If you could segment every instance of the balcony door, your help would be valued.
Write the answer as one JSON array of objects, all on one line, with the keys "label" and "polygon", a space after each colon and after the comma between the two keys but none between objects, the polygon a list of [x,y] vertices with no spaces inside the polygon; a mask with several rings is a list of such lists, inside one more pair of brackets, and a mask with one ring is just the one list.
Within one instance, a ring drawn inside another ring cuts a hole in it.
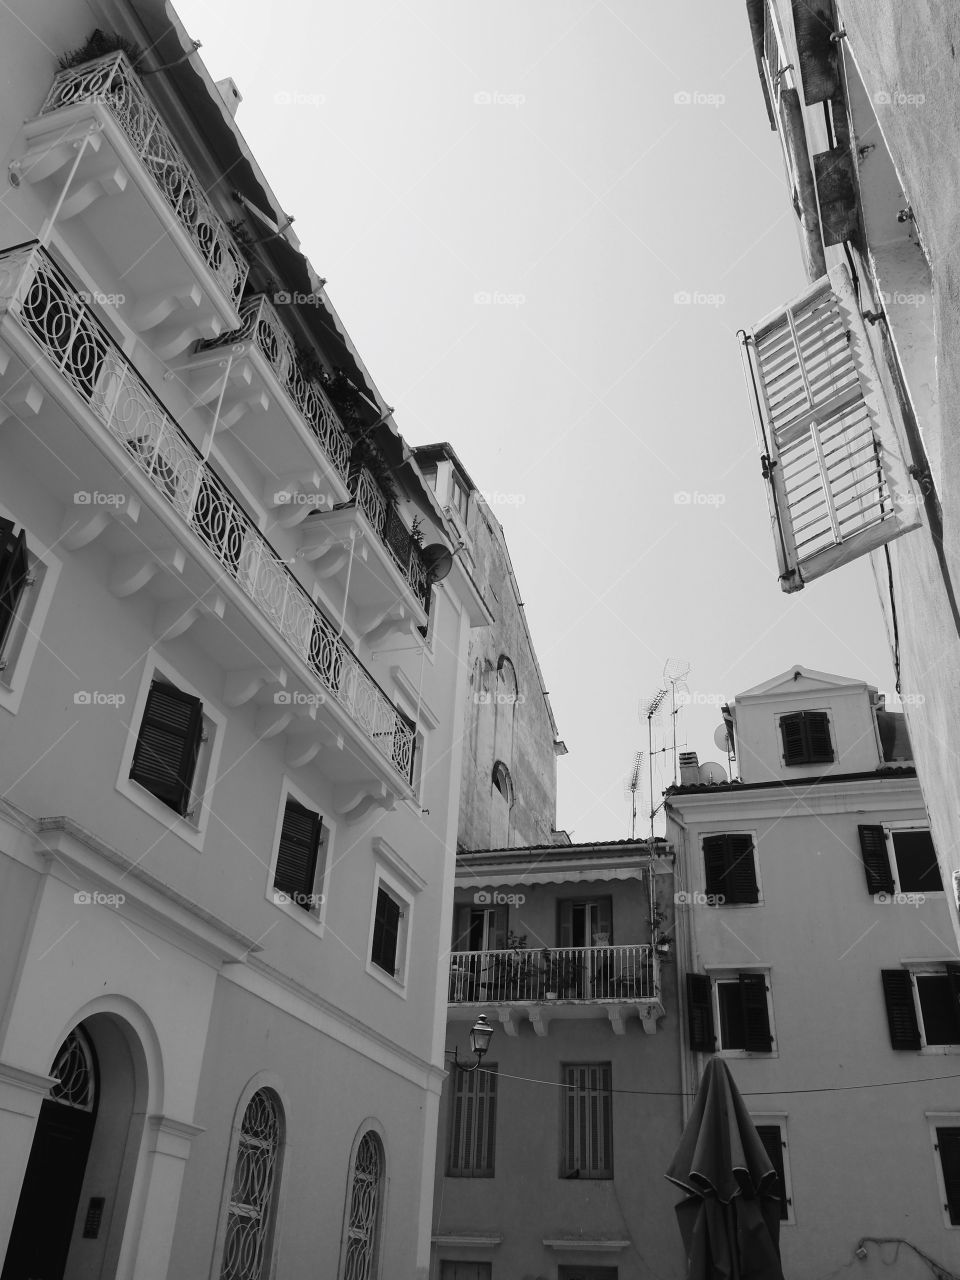
[{"label": "balcony door", "polygon": [[611,975],[609,968],[610,956],[600,957],[595,953],[580,954],[578,950],[612,944],[612,897],[606,896],[586,899],[564,899],[557,902],[558,922],[557,935],[559,949],[573,949],[574,954],[567,957],[564,962],[568,974],[573,973],[575,981],[567,988],[576,998],[584,999],[607,996]]},{"label": "balcony door", "polygon": [[457,1001],[484,1000],[494,998],[496,993],[495,962],[481,953],[504,951],[507,945],[508,909],[506,905],[489,906],[482,904],[468,904],[457,907],[453,946],[453,952],[469,953],[453,959],[451,999]]}]

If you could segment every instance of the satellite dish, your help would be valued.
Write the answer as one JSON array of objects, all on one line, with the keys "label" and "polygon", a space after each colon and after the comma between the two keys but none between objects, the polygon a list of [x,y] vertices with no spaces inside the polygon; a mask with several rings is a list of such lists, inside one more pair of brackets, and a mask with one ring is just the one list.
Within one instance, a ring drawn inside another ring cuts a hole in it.
[{"label": "satellite dish", "polygon": [[699,766],[698,775],[701,784],[715,784],[727,782],[727,777],[726,770],[719,764],[715,762],[705,762]]},{"label": "satellite dish", "polygon": [[714,738],[714,744],[720,749],[728,753],[731,757],[735,757],[732,739],[727,726],[726,721],[715,729]]},{"label": "satellite dish", "polygon": [[431,584],[442,581],[449,573],[453,565],[454,554],[446,545],[439,543],[434,543],[423,548],[422,555],[429,579]]}]

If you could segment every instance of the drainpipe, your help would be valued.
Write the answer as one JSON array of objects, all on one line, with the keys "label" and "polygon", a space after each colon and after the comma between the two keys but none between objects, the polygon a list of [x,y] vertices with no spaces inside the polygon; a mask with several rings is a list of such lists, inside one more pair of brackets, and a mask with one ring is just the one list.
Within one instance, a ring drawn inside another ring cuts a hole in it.
[{"label": "drainpipe", "polygon": [[[676,938],[675,955],[680,1043],[680,1065],[682,1113],[684,1126],[690,1116],[698,1082],[693,1051],[689,1050],[686,1043],[686,1017],[685,984],[682,980],[686,973],[695,971],[696,949],[687,913],[676,910],[674,926]],[[676,809],[667,803],[666,807],[668,819],[672,819],[679,831],[678,847],[674,861],[674,894],[683,892],[687,859],[688,835],[686,825],[680,818]]]}]

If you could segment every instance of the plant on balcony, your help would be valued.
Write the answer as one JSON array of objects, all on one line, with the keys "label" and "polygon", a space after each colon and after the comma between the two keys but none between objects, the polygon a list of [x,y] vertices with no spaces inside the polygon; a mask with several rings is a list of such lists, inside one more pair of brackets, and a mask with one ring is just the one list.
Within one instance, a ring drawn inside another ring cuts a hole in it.
[{"label": "plant on balcony", "polygon": [[578,998],[582,995],[584,978],[584,966],[581,958],[560,952],[555,952],[545,948],[541,953],[546,994],[552,993],[568,998]]},{"label": "plant on balcony", "polygon": [[84,44],[61,55],[58,59],[59,70],[68,70],[116,52],[124,52],[134,65],[142,57],[142,52],[136,45],[115,33],[107,32],[97,28],[88,37]]},{"label": "plant on balcony", "polygon": [[341,369],[337,369],[332,376],[326,375],[323,380],[324,389],[333,404],[352,443],[350,468],[352,473],[362,467],[368,470],[386,498],[394,502],[397,496],[392,469],[383,452],[370,435],[370,427],[365,425],[360,393],[347,374]]}]

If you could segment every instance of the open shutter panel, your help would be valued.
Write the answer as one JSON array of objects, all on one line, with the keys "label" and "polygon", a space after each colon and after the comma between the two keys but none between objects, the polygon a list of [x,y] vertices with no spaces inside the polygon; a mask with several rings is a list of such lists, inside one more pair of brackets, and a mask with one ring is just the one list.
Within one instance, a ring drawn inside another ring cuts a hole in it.
[{"label": "open shutter panel", "polygon": [[691,1050],[713,1052],[716,1045],[712,1008],[712,982],[708,975],[690,973],[686,975],[689,1038]]},{"label": "open shutter panel", "polygon": [[727,891],[726,881],[727,857],[726,837],[721,834],[704,837],[703,845],[705,876],[705,892],[710,895],[726,895]]},{"label": "open shutter panel", "polygon": [[[605,933],[610,944],[614,943],[612,928],[612,897],[604,897],[597,900],[596,907],[596,922],[595,932]],[[592,944],[592,937],[589,942]]]},{"label": "open shutter panel", "polygon": [[751,1052],[771,1052],[772,1036],[770,1031],[766,981],[765,974],[744,973],[739,975],[739,983],[744,1032],[744,1048]]},{"label": "open shutter panel", "polygon": [[764,433],[764,465],[783,590],[796,591],[809,581],[900,536],[920,524],[920,507],[914,497],[890,411],[878,377],[849,272],[841,263],[788,306],[768,317],[747,336],[747,345]]},{"label": "open shutter panel", "polygon": [[948,1211],[951,1225],[960,1225],[960,1128],[936,1128],[937,1144],[941,1163],[946,1199],[945,1207]]},{"label": "open shutter panel", "polygon": [[833,98],[840,89],[837,44],[830,38],[838,26],[830,0],[793,0],[793,16],[805,105],[809,106]]},{"label": "open shutter panel", "polygon": [[470,951],[470,940],[472,908],[467,904],[456,908],[454,934],[451,948],[455,951]]},{"label": "open shutter panel", "polygon": [[724,894],[727,902],[736,904],[755,903],[759,902],[759,891],[756,874],[755,852],[752,837],[747,834],[736,833],[724,836],[726,848],[726,872],[724,882],[727,888],[722,888],[718,891]]},{"label": "open shutter panel", "polygon": [[188,810],[194,773],[202,735],[202,703],[196,698],[162,682],[154,681],[149,691],[129,776],[183,816]]},{"label": "open shutter panel", "polygon": [[921,1040],[914,999],[911,975],[906,969],[881,970],[882,981],[892,1047],[897,1050],[917,1050],[921,1048]]},{"label": "open shutter panel", "polygon": [[853,160],[849,146],[843,144],[813,156],[813,163],[816,182],[821,230],[824,244],[828,246],[844,243],[854,237],[859,226],[857,191]]},{"label": "open shutter panel", "polygon": [[886,843],[884,828],[880,825],[858,825],[858,832],[868,891],[871,895],[881,893],[894,893],[894,883]]},{"label": "open shutter panel", "polygon": [[780,1220],[786,1219],[788,1215],[785,1187],[783,1147],[782,1133],[779,1125],[757,1125],[756,1130],[776,1174],[775,1180],[767,1185],[769,1192],[780,1200]]},{"label": "open shutter panel", "polygon": [[792,765],[805,762],[806,756],[806,744],[802,717],[800,713],[782,716],[780,720],[780,727],[785,765]]},{"label": "open shutter panel", "polygon": [[290,895],[308,895],[313,893],[322,821],[321,816],[291,799],[287,799],[280,839],[274,882],[277,889]]},{"label": "open shutter panel", "polygon": [[825,712],[803,712],[802,717],[809,761],[816,763],[828,763],[833,761],[834,756],[829,727],[829,715]]},{"label": "open shutter panel", "polygon": [[11,627],[28,572],[28,560],[24,530],[15,536],[11,521],[0,520],[0,648],[5,641]]},{"label": "open shutter panel", "polygon": [[960,964],[954,963],[947,963],[945,967],[947,975],[951,1001],[951,1005],[954,1017],[954,1029],[952,1043],[960,1045]]},{"label": "open shutter panel", "polygon": [[572,911],[573,903],[569,900],[560,900],[557,904],[557,917],[558,921],[557,938],[557,946],[562,947],[572,947]]},{"label": "open shutter panel", "polygon": [[496,905],[495,910],[490,950],[505,950],[507,946],[508,922],[508,907],[504,905]]},{"label": "open shutter panel", "polygon": [[400,907],[381,887],[378,892],[375,916],[372,961],[396,977],[396,968],[397,946],[399,937]]}]

